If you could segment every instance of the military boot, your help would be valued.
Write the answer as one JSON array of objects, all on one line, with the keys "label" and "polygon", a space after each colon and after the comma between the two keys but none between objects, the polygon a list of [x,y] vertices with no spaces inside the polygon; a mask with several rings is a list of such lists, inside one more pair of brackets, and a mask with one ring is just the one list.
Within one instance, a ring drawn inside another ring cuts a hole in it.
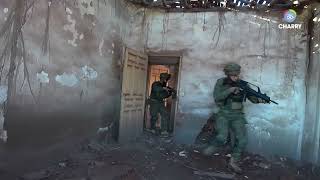
[{"label": "military boot", "polygon": [[220,150],[215,146],[214,145],[210,145],[202,150],[202,154],[206,156],[210,156]]},{"label": "military boot", "polygon": [[149,129],[145,129],[145,131],[151,134],[155,135],[156,133],[156,129],[151,129],[153,128]]},{"label": "military boot", "polygon": [[168,137],[169,137],[169,133],[166,131],[162,131],[164,132],[161,132],[160,136],[165,138]]},{"label": "military boot", "polygon": [[242,173],[242,170],[239,165],[239,161],[232,157],[231,158],[229,163],[229,167],[234,171],[237,173],[240,173],[238,174]]},{"label": "military boot", "polygon": [[151,129],[150,132],[154,135],[156,135],[156,130],[155,129]]},{"label": "military boot", "polygon": [[194,149],[197,149],[198,151],[202,151],[209,146],[208,144],[204,143],[199,143],[197,144],[193,144]]}]

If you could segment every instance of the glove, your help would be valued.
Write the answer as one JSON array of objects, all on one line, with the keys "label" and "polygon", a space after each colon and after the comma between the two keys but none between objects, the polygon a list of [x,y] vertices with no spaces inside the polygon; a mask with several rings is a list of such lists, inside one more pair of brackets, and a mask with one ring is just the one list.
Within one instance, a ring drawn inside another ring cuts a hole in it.
[{"label": "glove", "polygon": [[163,89],[169,92],[174,92],[176,91],[172,88],[168,87],[163,87]]}]

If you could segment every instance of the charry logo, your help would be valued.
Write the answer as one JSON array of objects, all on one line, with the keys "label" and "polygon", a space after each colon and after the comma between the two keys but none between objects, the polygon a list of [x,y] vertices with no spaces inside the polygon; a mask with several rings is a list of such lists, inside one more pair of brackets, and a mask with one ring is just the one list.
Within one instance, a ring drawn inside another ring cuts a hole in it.
[{"label": "charry logo", "polygon": [[296,11],[292,10],[294,9],[288,9],[290,10],[286,10],[283,15],[284,15],[283,20],[288,23],[293,23],[296,19],[297,15]]},{"label": "charry logo", "polygon": [[300,29],[302,28],[302,24],[296,24],[292,23],[297,19],[297,14],[295,10],[291,9],[287,10],[283,13],[283,21],[286,23],[282,24],[280,24],[277,26],[281,29]]}]

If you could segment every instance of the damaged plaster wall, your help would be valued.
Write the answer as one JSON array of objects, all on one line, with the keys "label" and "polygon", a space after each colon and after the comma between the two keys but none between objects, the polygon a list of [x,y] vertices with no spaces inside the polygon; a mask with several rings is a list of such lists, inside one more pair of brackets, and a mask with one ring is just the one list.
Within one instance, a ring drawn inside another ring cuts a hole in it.
[{"label": "damaged plaster wall", "polygon": [[192,143],[200,129],[212,112],[217,110],[212,96],[214,85],[217,79],[223,77],[223,65],[232,61],[240,64],[243,70],[242,77],[246,80],[260,86],[264,92],[280,104],[263,104],[255,105],[248,102],[245,103],[248,122],[248,130],[249,140],[248,151],[268,155],[283,155],[300,159],[303,124],[305,113],[305,82],[307,43],[304,30],[287,30],[279,29],[277,24],[281,23],[281,14],[277,14],[269,20],[267,14],[244,13],[238,12],[172,13],[166,13],[158,11],[149,11],[145,25],[147,51],[157,52],[172,51],[179,51],[183,53],[179,94],[178,113],[176,121],[176,138],[179,142]]},{"label": "damaged plaster wall", "polygon": [[[17,77],[15,98],[12,113],[8,118],[9,142],[16,143],[23,141],[33,142],[41,139],[45,141],[53,139],[63,139],[71,133],[84,136],[88,133],[96,130],[98,126],[106,126],[116,119],[116,113],[120,99],[120,71],[122,47],[126,38],[131,32],[130,22],[134,17],[130,13],[136,12],[122,1],[107,0],[103,1],[85,0],[77,1],[54,1],[48,4],[49,1],[37,1],[33,7],[29,10],[26,24],[23,29],[27,53],[27,60],[31,88],[36,98],[32,98],[27,82],[24,82],[24,70],[22,65],[16,67],[19,69]],[[49,49],[47,54],[42,54],[41,49],[45,30],[48,7],[50,8],[49,29]],[[13,4],[12,0],[0,1],[0,24],[4,24]],[[136,42],[135,39],[130,39],[127,44],[136,45],[142,47],[141,43]],[[6,82],[2,80],[1,85],[5,86]],[[31,129],[33,133],[29,134]]]}]

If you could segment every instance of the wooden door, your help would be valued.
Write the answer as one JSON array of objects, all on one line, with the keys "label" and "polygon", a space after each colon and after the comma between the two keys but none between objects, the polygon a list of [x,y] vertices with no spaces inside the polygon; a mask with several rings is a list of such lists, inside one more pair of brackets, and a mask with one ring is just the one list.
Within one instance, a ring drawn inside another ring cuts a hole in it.
[{"label": "wooden door", "polygon": [[143,129],[143,125],[145,105],[146,94],[147,74],[148,59],[147,55],[138,52],[128,48],[125,49],[123,64],[122,88],[121,99],[121,105],[119,125],[119,141],[122,142],[133,140],[138,137],[142,133]]}]

